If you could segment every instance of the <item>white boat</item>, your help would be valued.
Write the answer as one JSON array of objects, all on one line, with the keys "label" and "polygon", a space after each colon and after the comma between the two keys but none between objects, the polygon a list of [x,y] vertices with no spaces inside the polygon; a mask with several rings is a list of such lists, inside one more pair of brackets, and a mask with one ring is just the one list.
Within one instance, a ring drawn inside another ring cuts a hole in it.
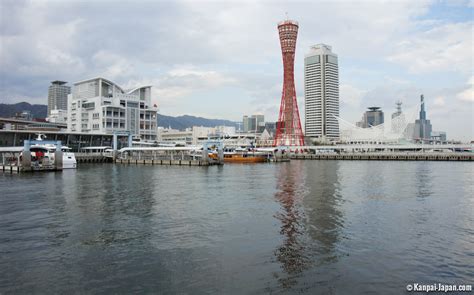
[{"label": "white boat", "polygon": [[[63,153],[63,169],[77,169],[77,162],[74,154],[68,146],[62,146],[61,149]],[[32,145],[30,149],[32,157],[36,157],[36,153],[34,152],[35,148],[42,148],[46,151],[42,151],[44,157],[48,159],[54,163],[54,161],[56,146],[52,144],[36,144]],[[38,137],[34,140],[38,141],[42,141],[47,137],[43,134],[38,134]]]}]

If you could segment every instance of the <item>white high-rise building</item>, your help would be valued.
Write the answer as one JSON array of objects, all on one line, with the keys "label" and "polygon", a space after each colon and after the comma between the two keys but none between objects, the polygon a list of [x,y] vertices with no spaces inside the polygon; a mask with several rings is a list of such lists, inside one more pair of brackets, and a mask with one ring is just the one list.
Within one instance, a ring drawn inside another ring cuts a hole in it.
[{"label": "white high-rise building", "polygon": [[310,52],[305,55],[304,80],[305,92],[305,136],[318,140],[326,141],[330,141],[339,139],[339,126],[338,122],[339,112],[339,87],[338,64],[338,56],[332,52],[332,47],[324,44],[319,44],[310,47]]},{"label": "white high-rise building", "polygon": [[69,132],[113,134],[115,132],[130,132],[131,135],[139,137],[144,140],[156,140],[158,131],[157,126],[157,108],[151,105],[151,86],[147,86],[137,87],[126,91],[116,84],[106,79],[100,77],[75,83],[72,94],[69,95],[68,104],[68,113],[67,124]]},{"label": "white high-rise building", "polygon": [[66,85],[68,82],[60,81],[52,81],[49,87],[48,92],[48,111],[47,115],[50,116],[53,110],[62,110],[66,111],[68,103],[68,96],[71,92],[71,87]]}]

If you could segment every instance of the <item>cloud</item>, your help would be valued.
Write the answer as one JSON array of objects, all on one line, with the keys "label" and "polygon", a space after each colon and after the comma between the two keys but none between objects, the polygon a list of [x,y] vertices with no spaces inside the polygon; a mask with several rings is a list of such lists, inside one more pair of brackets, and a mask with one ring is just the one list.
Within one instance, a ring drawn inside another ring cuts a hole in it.
[{"label": "cloud", "polygon": [[396,46],[397,52],[389,56],[388,60],[392,62],[397,63],[407,68],[414,73],[427,73],[435,71],[440,72],[457,72],[455,71],[467,72],[471,71],[473,63],[472,58],[473,40],[472,36],[473,22],[467,22],[463,23],[451,23],[432,28],[426,31],[416,33],[401,41]]},{"label": "cloud", "polygon": [[435,98],[434,103],[435,106],[444,106],[445,104],[445,98],[443,96],[439,96]]},{"label": "cloud", "polygon": [[471,77],[468,82],[467,89],[466,89],[461,92],[457,94],[457,98],[461,100],[462,101],[470,102],[474,102],[474,76],[471,76]]},{"label": "cloud", "polygon": [[353,107],[359,107],[362,99],[362,97],[366,95],[367,91],[359,89],[351,85],[345,84],[341,84],[340,87],[340,102],[343,104],[347,104]]}]

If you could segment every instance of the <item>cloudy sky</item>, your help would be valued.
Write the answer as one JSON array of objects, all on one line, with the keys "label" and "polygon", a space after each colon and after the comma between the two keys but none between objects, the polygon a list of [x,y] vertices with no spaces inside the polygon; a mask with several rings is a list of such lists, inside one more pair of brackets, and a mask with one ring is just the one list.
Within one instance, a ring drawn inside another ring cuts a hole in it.
[{"label": "cloudy sky", "polygon": [[400,99],[406,108],[415,107],[422,92],[427,103],[427,111],[434,130],[445,130],[451,139],[474,139],[473,1],[243,1],[120,1],[116,0],[42,1],[0,0],[0,102],[9,103],[24,101],[46,104],[47,88],[51,80],[77,81],[98,76],[106,77],[126,88],[144,84],[153,85],[153,100],[165,115],[189,114],[213,118],[241,120],[242,114],[263,113],[268,121],[277,119],[282,87],[282,63],[276,24],[287,16],[300,24],[295,65],[295,77],[301,115],[304,119],[303,72],[303,59],[312,44],[328,43],[339,56],[341,116],[348,121],[358,121],[367,106],[381,106],[388,117],[395,109],[395,102]]}]

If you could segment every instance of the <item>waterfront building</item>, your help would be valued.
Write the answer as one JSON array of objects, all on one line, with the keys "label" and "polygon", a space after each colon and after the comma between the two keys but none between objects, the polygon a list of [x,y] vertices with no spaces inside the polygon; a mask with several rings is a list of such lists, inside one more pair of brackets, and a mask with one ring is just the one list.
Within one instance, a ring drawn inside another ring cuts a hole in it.
[{"label": "waterfront building", "polygon": [[53,109],[50,114],[46,119],[46,121],[53,123],[60,123],[67,124],[67,110],[57,109]]},{"label": "waterfront building", "polygon": [[419,118],[415,121],[414,138],[416,140],[429,140],[431,139],[431,135],[432,127],[430,122],[431,121],[426,119],[426,114],[425,107],[424,98],[423,94],[421,94],[420,99],[420,107]]},{"label": "waterfront building", "polygon": [[254,118],[255,118],[255,128],[256,132],[261,133],[265,130],[265,119],[263,114],[255,114],[251,116]]},{"label": "waterfront building", "polygon": [[[340,141],[347,143],[363,144],[378,143],[396,143],[407,142],[413,138],[414,123],[409,124],[416,119],[418,110],[417,106],[412,107],[402,112],[401,105],[397,103],[397,111],[389,119],[385,120],[383,118],[383,113],[377,108],[370,108],[361,121],[353,124],[340,118],[338,118],[340,129]],[[371,111],[379,111],[374,113]]]},{"label": "waterfront building", "polygon": [[339,139],[339,125],[338,121],[339,113],[339,87],[338,64],[338,56],[332,52],[332,47],[324,44],[319,44],[311,47],[309,53],[305,55],[304,64],[304,82],[305,104],[305,136],[309,138],[326,141],[326,140],[333,141]]},{"label": "waterfront building", "polygon": [[265,128],[265,122],[264,115],[260,114],[255,114],[250,116],[246,116],[248,115],[243,116],[243,123],[242,121],[243,128],[243,132],[257,132],[262,133]]},{"label": "waterfront building", "polygon": [[245,132],[248,132],[250,123],[250,118],[246,115],[243,116],[243,123],[242,121],[243,130],[241,131]]},{"label": "waterfront building", "polygon": [[23,110],[25,111],[15,113],[15,114],[14,118],[17,119],[21,120],[32,121],[33,119],[33,114],[28,110]]},{"label": "waterfront building", "polygon": [[384,122],[384,114],[382,110],[380,110],[380,107],[369,107],[367,111],[364,114],[362,120],[358,122],[357,126],[363,128],[367,128],[383,124]]},{"label": "waterfront building", "polygon": [[276,123],[274,122],[265,122],[265,130],[267,130],[272,137],[273,135],[274,133],[275,135],[276,129]]},{"label": "waterfront building", "polygon": [[432,131],[431,134],[431,140],[437,142],[445,142],[447,141],[447,137],[446,132],[442,131]]},{"label": "waterfront building", "polygon": [[168,143],[174,143],[180,145],[196,145],[201,144],[206,141],[209,137],[222,138],[226,138],[234,136],[237,134],[234,126],[220,126],[212,127],[194,126],[191,128],[187,128],[184,130],[179,130],[167,128],[168,129],[160,128],[159,131],[159,137],[158,141]]},{"label": "waterfront building", "polygon": [[67,125],[70,132],[112,134],[115,132],[127,132],[135,137],[139,137],[144,140],[157,140],[157,108],[151,104],[151,86],[143,86],[134,88],[126,91],[116,84],[104,78],[99,77],[75,83],[73,91],[69,96]]},{"label": "waterfront building", "polygon": [[51,112],[56,109],[59,110],[67,110],[68,106],[68,96],[71,92],[71,87],[66,85],[68,82],[61,81],[55,80],[57,81],[52,81],[49,87],[48,92],[48,104],[47,115],[50,116]]}]

